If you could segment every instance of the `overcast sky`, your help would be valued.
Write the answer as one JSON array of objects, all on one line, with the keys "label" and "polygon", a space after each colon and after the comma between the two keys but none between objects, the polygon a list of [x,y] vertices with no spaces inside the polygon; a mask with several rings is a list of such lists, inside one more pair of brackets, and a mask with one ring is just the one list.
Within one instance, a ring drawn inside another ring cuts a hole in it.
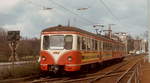
[{"label": "overcast sky", "polygon": [[[70,25],[75,26],[88,31],[93,32],[94,32],[94,30],[92,26],[96,24],[102,24],[106,26],[102,29],[106,29],[108,28],[108,24],[116,24],[112,26],[112,29],[116,32],[127,32],[132,35],[136,35],[143,34],[147,29],[147,5],[146,0],[102,0],[105,2],[103,3],[102,4],[101,0],[0,0],[0,27],[2,27],[8,30],[21,30],[21,35],[29,37],[36,37],[40,36],[40,34],[41,30],[51,26],[55,26],[59,24],[66,25],[68,24],[68,21],[70,21]],[[85,10],[76,10],[79,8],[89,8]],[[42,9],[47,7],[48,8],[53,8],[50,10],[44,10]]]}]

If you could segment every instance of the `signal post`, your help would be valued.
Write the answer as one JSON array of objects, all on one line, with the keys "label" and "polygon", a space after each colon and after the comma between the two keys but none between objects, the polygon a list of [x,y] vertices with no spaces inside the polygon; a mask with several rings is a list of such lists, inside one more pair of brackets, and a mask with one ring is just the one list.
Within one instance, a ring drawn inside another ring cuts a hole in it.
[{"label": "signal post", "polygon": [[13,71],[14,73],[14,63],[15,61],[19,61],[19,59],[17,55],[16,50],[18,46],[18,42],[20,39],[20,31],[8,31],[8,33],[7,38],[9,42],[9,46],[11,50],[11,55],[9,59],[9,61],[12,61],[12,65]]}]

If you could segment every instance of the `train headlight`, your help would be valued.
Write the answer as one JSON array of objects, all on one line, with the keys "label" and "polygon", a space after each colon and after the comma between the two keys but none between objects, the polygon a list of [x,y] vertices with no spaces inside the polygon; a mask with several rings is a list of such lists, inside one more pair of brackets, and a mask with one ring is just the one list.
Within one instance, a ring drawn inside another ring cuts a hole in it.
[{"label": "train headlight", "polygon": [[46,61],[46,57],[44,56],[42,56],[41,59],[42,61]]},{"label": "train headlight", "polygon": [[72,56],[68,56],[68,61],[72,61]]}]

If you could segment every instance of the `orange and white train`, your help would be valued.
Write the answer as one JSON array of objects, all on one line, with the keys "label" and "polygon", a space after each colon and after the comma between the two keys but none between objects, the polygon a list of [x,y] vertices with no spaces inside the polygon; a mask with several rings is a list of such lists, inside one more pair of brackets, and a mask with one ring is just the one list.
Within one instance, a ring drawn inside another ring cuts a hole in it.
[{"label": "orange and white train", "polygon": [[60,26],[56,26],[45,29],[41,32],[41,41],[40,60],[40,69],[43,71],[50,71],[54,72],[61,71],[80,71],[81,69],[91,67],[91,66],[96,64],[100,64],[106,61],[114,60],[119,59],[123,59],[126,53],[125,50],[125,46],[122,42],[111,39],[103,36],[94,34],[89,32],[75,27],[68,26],[64,26],[58,25]]}]

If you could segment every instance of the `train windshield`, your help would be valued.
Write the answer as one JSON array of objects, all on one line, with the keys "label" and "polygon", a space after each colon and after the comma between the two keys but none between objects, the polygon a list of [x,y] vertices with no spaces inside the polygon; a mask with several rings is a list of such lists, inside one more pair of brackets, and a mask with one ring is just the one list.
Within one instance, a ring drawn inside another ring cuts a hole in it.
[{"label": "train windshield", "polygon": [[51,36],[44,36],[43,41],[43,48],[44,50],[53,49],[51,50],[55,49],[53,50],[60,49],[68,49],[66,50],[72,49],[72,45],[73,39],[72,35],[65,35],[67,36],[61,35],[53,35]]}]

